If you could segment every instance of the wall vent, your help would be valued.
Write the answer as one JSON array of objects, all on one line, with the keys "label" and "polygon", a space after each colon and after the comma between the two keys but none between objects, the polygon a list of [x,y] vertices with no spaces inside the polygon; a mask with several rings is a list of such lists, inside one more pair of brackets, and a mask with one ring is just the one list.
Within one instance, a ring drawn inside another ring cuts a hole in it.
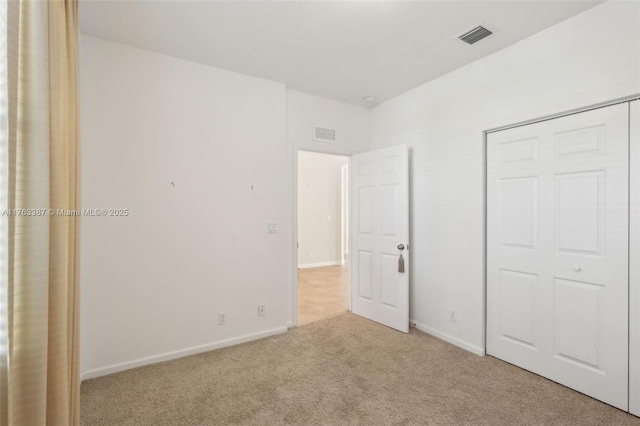
[{"label": "wall vent", "polygon": [[332,143],[336,143],[336,130],[324,127],[314,126],[313,127],[313,140],[317,142]]},{"label": "wall vent", "polygon": [[494,33],[481,25],[479,25],[474,28],[458,36],[458,40],[459,39],[468,44],[473,44],[487,37]]}]

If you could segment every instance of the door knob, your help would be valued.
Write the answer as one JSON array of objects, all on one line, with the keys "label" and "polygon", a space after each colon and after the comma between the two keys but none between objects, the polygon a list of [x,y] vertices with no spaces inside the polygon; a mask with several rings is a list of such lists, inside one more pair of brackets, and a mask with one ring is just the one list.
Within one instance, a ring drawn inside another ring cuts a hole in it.
[{"label": "door knob", "polygon": [[581,267],[579,266],[575,266],[574,268],[576,272],[580,272],[581,271]]},{"label": "door knob", "polygon": [[405,249],[405,248],[404,244],[399,244],[397,247],[397,249],[401,251]]}]

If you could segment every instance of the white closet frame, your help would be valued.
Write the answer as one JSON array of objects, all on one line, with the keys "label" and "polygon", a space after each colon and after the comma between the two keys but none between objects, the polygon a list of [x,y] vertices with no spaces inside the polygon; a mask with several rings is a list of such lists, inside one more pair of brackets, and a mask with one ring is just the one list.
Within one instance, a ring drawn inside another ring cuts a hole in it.
[{"label": "white closet frame", "polygon": [[486,198],[487,194],[486,169],[487,135],[491,133],[592,110],[622,103],[627,103],[629,107],[629,207],[629,341],[629,412],[640,417],[640,94],[633,95],[563,112],[483,131],[484,152],[485,156],[484,173],[484,238],[485,242],[484,253],[484,262],[485,266],[484,277],[484,329],[485,349],[486,343],[487,309],[486,305],[487,277],[486,271],[487,211]]},{"label": "white closet frame", "polygon": [[629,169],[630,183],[629,187],[630,195],[630,222],[629,226],[630,234],[629,257],[629,317],[630,321],[629,328],[629,412],[640,417],[640,101],[636,100],[629,103],[630,118],[629,123],[630,147],[630,165]]}]

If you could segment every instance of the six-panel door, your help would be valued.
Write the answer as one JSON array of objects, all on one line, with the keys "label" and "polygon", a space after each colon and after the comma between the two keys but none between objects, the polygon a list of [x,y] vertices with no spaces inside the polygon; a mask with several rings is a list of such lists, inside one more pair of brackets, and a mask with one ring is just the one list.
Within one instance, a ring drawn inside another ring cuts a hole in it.
[{"label": "six-panel door", "polygon": [[[409,270],[408,241],[409,234],[408,197],[408,147],[402,145],[352,156],[352,194],[353,228],[351,266],[352,312],[401,331],[408,332],[409,324]],[[404,263],[404,271],[399,271],[399,262]],[[400,244],[405,245],[405,251],[397,250]]]},{"label": "six-panel door", "polygon": [[617,105],[489,134],[487,140],[487,352],[491,354],[625,410],[628,399],[628,105]]}]

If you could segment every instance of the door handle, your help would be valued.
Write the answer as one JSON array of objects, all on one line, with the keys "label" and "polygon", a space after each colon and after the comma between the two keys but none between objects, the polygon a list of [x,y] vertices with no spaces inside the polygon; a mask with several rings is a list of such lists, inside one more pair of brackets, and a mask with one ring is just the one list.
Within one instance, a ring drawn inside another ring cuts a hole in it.
[{"label": "door handle", "polygon": [[404,273],[405,271],[404,263],[404,259],[402,255],[402,251],[403,251],[405,247],[403,244],[399,244],[397,247],[400,252],[400,254],[398,260],[398,272],[400,273]]}]

